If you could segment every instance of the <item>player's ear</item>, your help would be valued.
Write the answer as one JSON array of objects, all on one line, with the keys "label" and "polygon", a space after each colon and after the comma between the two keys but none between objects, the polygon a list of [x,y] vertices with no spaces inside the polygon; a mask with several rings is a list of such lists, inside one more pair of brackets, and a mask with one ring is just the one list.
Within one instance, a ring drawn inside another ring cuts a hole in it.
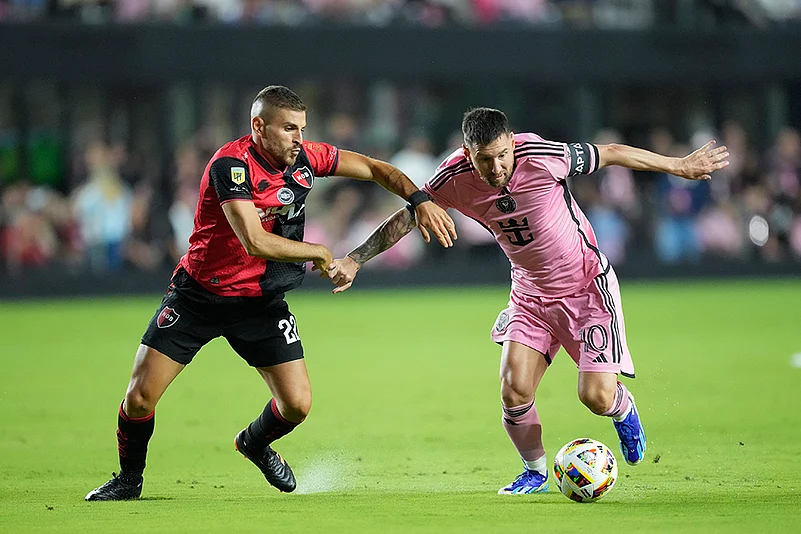
[{"label": "player's ear", "polygon": [[463,142],[462,147],[463,153],[466,159],[470,160],[470,153],[468,148]]},{"label": "player's ear", "polygon": [[264,125],[264,121],[259,115],[255,115],[257,116],[252,117],[251,121],[252,129],[255,131],[260,132]]}]

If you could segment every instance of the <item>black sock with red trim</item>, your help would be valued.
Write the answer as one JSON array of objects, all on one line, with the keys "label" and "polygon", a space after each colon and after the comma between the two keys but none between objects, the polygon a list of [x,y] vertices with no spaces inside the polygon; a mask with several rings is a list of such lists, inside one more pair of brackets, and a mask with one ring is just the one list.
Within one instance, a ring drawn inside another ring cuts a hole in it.
[{"label": "black sock with red trim", "polygon": [[300,424],[286,420],[280,413],[276,404],[275,399],[271,399],[260,416],[247,427],[248,436],[253,444],[259,448],[265,448],[274,441],[288,434]]},{"label": "black sock with red trim", "polygon": [[146,465],[146,458],[148,443],[153,434],[155,425],[155,411],[141,418],[133,418],[125,414],[121,404],[119,411],[117,435],[119,459],[121,470],[120,475],[130,480],[137,480],[141,477]]}]

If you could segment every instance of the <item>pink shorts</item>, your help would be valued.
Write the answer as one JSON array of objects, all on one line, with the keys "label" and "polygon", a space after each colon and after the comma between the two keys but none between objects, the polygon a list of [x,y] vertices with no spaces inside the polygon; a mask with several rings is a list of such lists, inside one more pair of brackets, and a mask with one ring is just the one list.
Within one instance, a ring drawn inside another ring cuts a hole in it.
[{"label": "pink shorts", "polygon": [[623,315],[618,282],[614,271],[610,268],[608,273],[597,276],[590,284],[573,295],[556,298],[524,295],[512,289],[508,307],[499,314],[491,333],[492,340],[500,344],[509,341],[515,341],[544,354],[549,364],[562,345],[578,367],[579,371],[619,373],[634,378],[634,367],[626,341]]}]

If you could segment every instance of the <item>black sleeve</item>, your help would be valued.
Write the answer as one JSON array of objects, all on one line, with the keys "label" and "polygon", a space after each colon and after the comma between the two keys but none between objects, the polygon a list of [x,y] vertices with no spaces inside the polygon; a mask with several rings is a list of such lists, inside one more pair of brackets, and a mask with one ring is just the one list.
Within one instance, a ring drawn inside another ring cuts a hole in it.
[{"label": "black sleeve", "polygon": [[569,170],[568,177],[572,177],[581,174],[590,174],[598,169],[599,159],[599,155],[597,147],[593,144],[587,143],[573,142],[575,143],[568,143]]},{"label": "black sleeve", "polygon": [[211,163],[209,171],[209,180],[215,189],[220,203],[235,199],[248,200],[252,200],[252,185],[247,164],[243,161],[232,157],[220,157]]}]

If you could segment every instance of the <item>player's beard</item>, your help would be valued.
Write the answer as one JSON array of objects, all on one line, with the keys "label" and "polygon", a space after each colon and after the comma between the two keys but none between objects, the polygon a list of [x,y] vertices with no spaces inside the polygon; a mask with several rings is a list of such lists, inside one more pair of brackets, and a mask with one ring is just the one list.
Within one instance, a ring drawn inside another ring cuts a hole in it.
[{"label": "player's beard", "polygon": [[288,167],[294,165],[300,153],[301,149],[300,145],[292,145],[286,152],[286,163]]},{"label": "player's beard", "polygon": [[294,153],[291,149],[286,152],[285,163],[287,166],[291,166],[295,164],[296,161],[299,154]]},{"label": "player's beard", "polygon": [[300,152],[296,154],[293,151],[302,147],[293,143],[288,146],[284,145],[278,140],[265,141],[262,146],[263,150],[271,156],[279,164],[290,166],[294,165]]},{"label": "player's beard", "polygon": [[279,153],[281,157],[277,158],[279,162],[286,166],[290,167],[295,164],[296,161],[299,154],[294,153],[293,151],[295,147],[291,147],[286,149]]},{"label": "player's beard", "polygon": [[510,182],[511,173],[504,172],[502,176],[500,177],[493,176],[489,177],[483,177],[485,182],[492,187],[496,188],[500,188],[505,186]]}]

